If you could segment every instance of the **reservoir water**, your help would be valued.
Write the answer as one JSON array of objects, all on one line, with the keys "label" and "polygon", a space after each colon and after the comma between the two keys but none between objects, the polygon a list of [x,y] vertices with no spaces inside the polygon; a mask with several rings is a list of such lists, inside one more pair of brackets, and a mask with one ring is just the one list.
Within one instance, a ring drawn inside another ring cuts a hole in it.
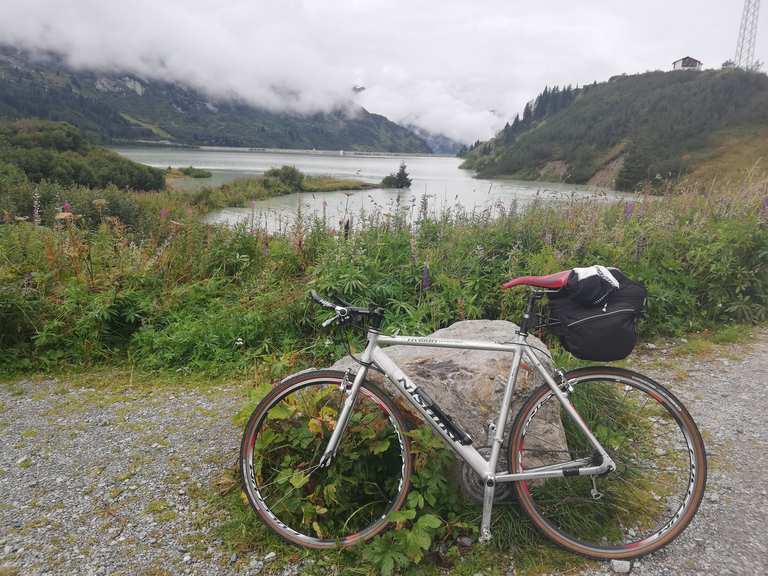
[{"label": "reservoir water", "polygon": [[426,208],[430,213],[437,214],[447,210],[479,213],[522,207],[534,201],[559,202],[582,198],[617,199],[626,195],[614,191],[578,185],[520,181],[503,179],[488,180],[475,178],[472,171],[460,169],[461,159],[455,157],[357,153],[351,152],[275,151],[223,148],[184,148],[149,146],[114,147],[119,153],[135,161],[159,168],[192,166],[213,172],[212,178],[184,181],[180,185],[188,189],[219,185],[240,178],[261,174],[271,168],[286,165],[294,166],[306,174],[358,179],[370,183],[379,183],[383,177],[397,170],[401,162],[405,162],[413,183],[410,189],[398,190],[379,188],[349,192],[302,193],[260,200],[245,208],[227,208],[207,215],[208,222],[234,224],[246,220],[274,230],[291,225],[299,213],[306,219],[317,217],[324,218],[329,226],[337,226],[351,218],[354,225],[368,218],[380,218],[397,209],[414,211]]}]

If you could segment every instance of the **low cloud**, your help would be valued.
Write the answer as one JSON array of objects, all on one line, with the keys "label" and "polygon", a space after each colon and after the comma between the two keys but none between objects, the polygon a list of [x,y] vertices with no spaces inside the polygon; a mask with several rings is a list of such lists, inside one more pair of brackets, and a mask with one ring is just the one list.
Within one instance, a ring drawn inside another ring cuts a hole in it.
[{"label": "low cloud", "polygon": [[[325,110],[355,102],[402,123],[409,123],[467,142],[490,136],[546,85],[582,84],[620,73],[665,68],[676,58],[689,54],[714,67],[733,54],[740,8],[723,2],[684,0],[672,3],[653,0],[630,6],[607,0],[578,3],[556,0],[537,5],[506,0],[475,2],[440,0],[413,2],[346,0],[323,2],[230,0],[216,5],[205,0],[134,0],[130,2],[95,0],[4,0],[0,23],[0,40],[23,48],[59,52],[72,67],[133,73],[147,78],[183,82],[219,97],[238,97],[269,109],[305,112]],[[367,88],[354,94],[353,85]]]}]

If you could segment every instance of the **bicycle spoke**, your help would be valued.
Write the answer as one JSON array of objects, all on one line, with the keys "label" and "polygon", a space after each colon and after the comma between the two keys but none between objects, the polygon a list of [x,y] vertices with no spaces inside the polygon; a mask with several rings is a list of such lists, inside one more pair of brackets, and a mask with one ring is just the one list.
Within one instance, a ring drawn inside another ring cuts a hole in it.
[{"label": "bicycle spoke", "polygon": [[[544,525],[553,527],[552,537],[565,545],[578,542],[598,555],[606,547],[636,551],[639,547],[628,547],[633,543],[658,541],[647,538],[679,520],[681,507],[689,505],[687,496],[693,475],[689,439],[696,431],[684,433],[674,411],[659,394],[648,394],[644,382],[634,382],[630,376],[624,382],[612,376],[574,383],[569,399],[594,435],[614,461],[617,469],[602,476],[584,477],[556,477],[527,482],[528,491],[517,489],[527,510],[540,518]],[[561,411],[559,421],[563,429],[559,439],[555,432],[558,421],[551,421],[551,416],[558,408],[556,397],[545,389],[527,417],[521,413],[524,437],[517,461],[512,455],[515,472],[562,464],[569,459],[589,458],[595,450],[579,427]]]},{"label": "bicycle spoke", "polygon": [[244,446],[254,447],[246,455],[253,473],[246,481],[247,494],[264,520],[276,531],[290,540],[319,547],[335,547],[341,539],[353,540],[375,525],[377,532],[385,527],[388,510],[403,501],[408,484],[401,479],[403,472],[407,472],[404,434],[389,405],[366,388],[361,387],[348,423],[332,458],[327,466],[320,466],[320,460],[326,449],[347,395],[340,392],[338,381],[286,388],[285,392],[263,408],[259,419],[251,432],[253,440],[244,439]]}]

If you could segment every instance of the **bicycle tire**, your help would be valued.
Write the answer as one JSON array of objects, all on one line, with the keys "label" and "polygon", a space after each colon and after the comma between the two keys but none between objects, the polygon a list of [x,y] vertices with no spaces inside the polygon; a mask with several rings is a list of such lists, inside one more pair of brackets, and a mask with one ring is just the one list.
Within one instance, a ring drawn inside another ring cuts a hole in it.
[{"label": "bicycle tire", "polygon": [[[686,461],[679,454],[684,453],[689,462],[688,484],[679,509],[675,510],[674,500],[666,496],[666,501],[655,493],[656,484],[649,483],[645,485],[644,501],[651,503],[650,510],[665,508],[665,513],[673,516],[665,524],[661,518],[658,528],[654,524],[653,533],[634,535],[633,530],[617,520],[613,534],[628,541],[612,542],[588,542],[574,535],[575,530],[567,531],[555,519],[567,517],[562,503],[576,503],[587,509],[589,499],[585,497],[575,498],[575,483],[558,504],[550,497],[547,505],[546,481],[514,482],[518,501],[538,529],[547,537],[565,549],[581,555],[602,560],[613,559],[630,559],[648,554],[665,546],[675,539],[690,523],[697,511],[704,494],[707,472],[706,451],[700,432],[686,408],[670,391],[650,378],[629,370],[611,367],[587,367],[565,374],[564,390],[583,388],[586,384],[603,382],[625,387],[625,401],[631,391],[641,391],[658,404],[652,404],[647,400],[643,407],[652,410],[662,407],[665,411],[649,417],[639,409],[637,418],[630,414],[609,419],[619,429],[619,421],[626,420],[639,430],[646,429],[651,425],[672,429],[670,422],[678,426],[686,443],[687,453],[679,446],[675,448],[668,438],[659,441],[668,448],[660,447],[654,453],[648,448],[636,447],[628,451],[644,455],[636,458],[638,468],[657,476],[662,496],[669,480],[668,469],[653,465],[647,459],[649,454],[670,455],[676,465],[670,470],[676,470],[678,461]],[[509,458],[512,473],[525,471],[526,446],[526,430],[547,401],[556,398],[550,388],[545,384],[534,391],[521,408],[512,427]],[[624,486],[617,481],[622,477],[635,479],[628,471],[635,461],[629,456],[625,471],[606,473],[604,482],[608,483],[615,473],[615,486]],[[578,476],[556,479],[560,482],[584,482],[591,477]],[[562,452],[568,452],[566,459],[574,459],[569,437]],[[637,496],[641,492],[630,485],[625,492]],[[619,463],[619,457],[608,449],[609,454]],[[559,451],[553,447],[538,453]],[[602,434],[609,438],[612,431],[608,430]],[[597,511],[600,504],[596,503],[591,507]],[[561,422],[569,416],[560,414]],[[576,525],[578,520],[571,520],[571,526]],[[620,442],[634,446],[618,437]],[[584,418],[595,433],[588,418]],[[641,437],[638,442],[648,442]],[[660,502],[658,506],[653,505],[654,501]],[[592,403],[594,410],[598,403]],[[587,522],[584,526],[593,526]]]},{"label": "bicycle tire", "polygon": [[[331,538],[309,533],[309,526],[302,530],[295,526],[290,526],[266,503],[262,492],[265,486],[258,486],[255,473],[254,448],[259,433],[267,428],[263,424],[268,421],[267,413],[294,392],[319,386],[332,386],[340,391],[344,376],[343,372],[331,370],[317,370],[300,373],[286,378],[265,396],[253,411],[243,433],[240,454],[240,467],[244,490],[251,506],[269,528],[289,542],[313,549],[329,549],[349,547],[374,537],[388,526],[388,516],[401,507],[407,495],[413,466],[409,440],[407,434],[409,428],[405,419],[390,397],[373,384],[365,380],[361,385],[351,419],[360,408],[361,398],[369,400],[385,412],[398,438],[402,462],[397,492],[387,505],[385,510],[370,524],[346,536]],[[339,449],[343,453],[345,438],[351,434],[352,425],[343,434]],[[324,446],[323,439],[317,439],[317,446],[321,452]]]}]

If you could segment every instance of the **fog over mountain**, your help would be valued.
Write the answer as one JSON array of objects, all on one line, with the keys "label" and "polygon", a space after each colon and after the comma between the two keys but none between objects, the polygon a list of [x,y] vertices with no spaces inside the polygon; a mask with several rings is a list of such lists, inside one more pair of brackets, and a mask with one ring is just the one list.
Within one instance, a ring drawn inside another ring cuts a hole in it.
[{"label": "fog over mountain", "polygon": [[[346,0],[315,2],[292,0],[234,0],[215,4],[205,0],[135,0],[128,2],[93,0],[3,0],[0,41],[27,49],[57,52],[72,66],[107,71],[123,71],[148,78],[182,82],[216,96],[236,96],[271,110],[325,111],[354,102],[370,110],[464,142],[488,137],[546,85],[581,84],[620,73],[668,68],[672,60],[690,54],[714,68],[733,55],[742,2],[680,0],[674,3],[655,0],[632,4],[605,0],[577,3],[559,0],[536,4],[506,0],[476,2],[437,0],[418,2]],[[758,56],[768,55],[768,33],[759,37]]]}]

